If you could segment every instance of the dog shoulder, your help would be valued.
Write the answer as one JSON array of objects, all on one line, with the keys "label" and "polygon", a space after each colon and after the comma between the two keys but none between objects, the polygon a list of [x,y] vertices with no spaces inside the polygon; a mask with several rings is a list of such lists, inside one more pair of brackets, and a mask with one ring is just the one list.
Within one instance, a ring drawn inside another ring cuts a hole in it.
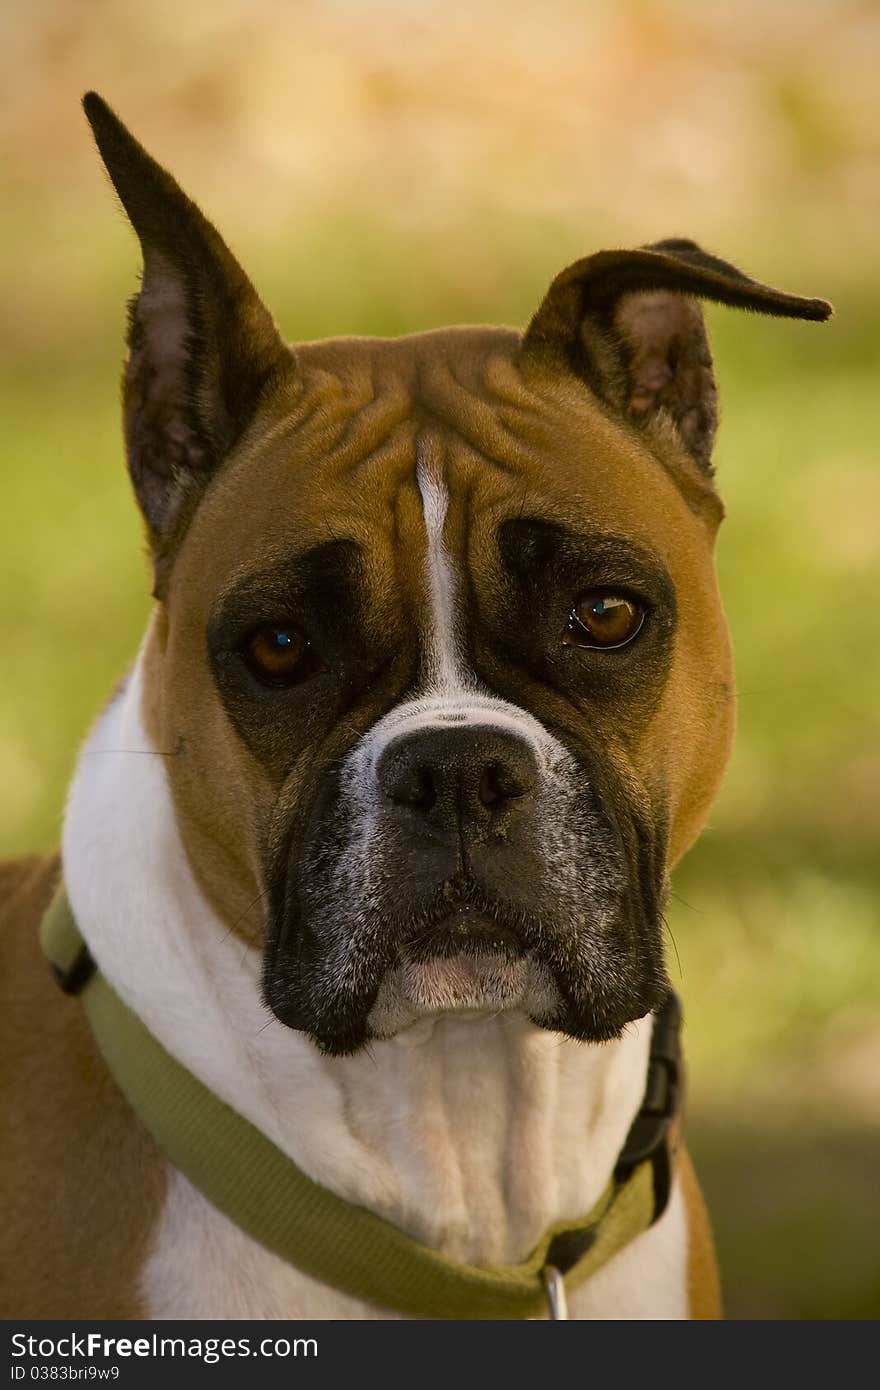
[{"label": "dog shoulder", "polygon": [[39,951],[38,932],[41,919],[52,897],[61,873],[59,855],[35,856],[0,862],[0,999],[0,1042],[3,1057],[7,1060],[19,1053],[32,1025],[34,1011],[53,990],[49,968]]},{"label": "dog shoulder", "polygon": [[678,1152],[677,1167],[685,1205],[688,1233],[688,1295],[691,1320],[717,1320],[723,1318],[722,1298],[715,1247],[706,1205],[690,1156],[685,1146],[681,1145]]},{"label": "dog shoulder", "polygon": [[10,861],[0,861],[0,950],[8,939],[8,933],[17,925],[26,931],[30,924],[37,925],[51,897],[60,875],[60,860],[58,854],[46,856],[33,855]]},{"label": "dog shoulder", "polygon": [[98,1052],[80,1002],[60,993],[38,945],[38,927],[61,875],[58,855],[0,864],[0,1154],[0,1191],[18,1194],[0,1225],[0,1316],[21,1318],[138,1317],[137,1284],[150,1233],[160,1211],[165,1189],[165,1165],[113,1083]]}]

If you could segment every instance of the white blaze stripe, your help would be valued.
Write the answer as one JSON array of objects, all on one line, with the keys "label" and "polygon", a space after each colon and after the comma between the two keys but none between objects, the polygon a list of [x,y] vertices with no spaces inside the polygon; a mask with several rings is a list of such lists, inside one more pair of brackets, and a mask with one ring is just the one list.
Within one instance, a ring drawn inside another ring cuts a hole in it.
[{"label": "white blaze stripe", "polygon": [[424,448],[419,444],[416,477],[422,500],[428,542],[426,556],[426,574],[431,605],[431,615],[426,664],[427,689],[433,694],[450,697],[474,690],[474,683],[464,668],[456,639],[455,624],[455,582],[450,559],[443,540],[443,532],[448,506],[448,492],[437,465],[433,466],[426,458]]},{"label": "white blaze stripe", "polygon": [[457,634],[455,603],[455,577],[443,537],[449,497],[438,462],[429,458],[427,449],[421,441],[417,448],[416,480],[422,500],[427,540],[425,569],[431,612],[426,636],[421,693],[389,709],[350,752],[345,762],[353,783],[368,802],[376,798],[375,770],[381,754],[392,740],[423,729],[465,725],[495,726],[519,735],[533,747],[545,772],[569,764],[570,754],[529,711],[494,695],[466,666]]}]

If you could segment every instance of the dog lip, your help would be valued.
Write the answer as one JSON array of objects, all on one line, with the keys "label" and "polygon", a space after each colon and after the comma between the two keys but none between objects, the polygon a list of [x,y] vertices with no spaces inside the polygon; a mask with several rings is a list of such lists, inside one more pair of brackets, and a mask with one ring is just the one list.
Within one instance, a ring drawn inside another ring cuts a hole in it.
[{"label": "dog lip", "polygon": [[425,961],[454,954],[476,955],[501,954],[512,956],[524,955],[523,943],[509,925],[497,922],[491,914],[474,904],[464,903],[437,917],[402,945],[401,956],[410,961]]}]

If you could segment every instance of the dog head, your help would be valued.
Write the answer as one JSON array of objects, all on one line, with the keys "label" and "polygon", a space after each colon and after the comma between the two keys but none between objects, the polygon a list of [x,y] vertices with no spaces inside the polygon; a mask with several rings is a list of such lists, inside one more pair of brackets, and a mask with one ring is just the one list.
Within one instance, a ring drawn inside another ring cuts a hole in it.
[{"label": "dog head", "polygon": [[766,288],[685,240],[590,256],[558,275],[526,331],[458,327],[391,340],[346,338],[290,348],[215,229],[94,95],[85,104],[102,156],[143,247],[143,283],[131,309],[123,410],[129,469],[151,542],[157,609],[144,652],[145,717],[156,747],[165,753],[180,829],[197,877],[231,928],[263,948],[265,999],[278,1018],[331,1052],[348,1052],[432,1012],[522,1009],[537,1025],[588,1040],[605,1040],[658,1005],[667,987],[660,924],[668,870],[700,831],[727,759],[735,717],[731,657],[712,563],[721,508],[709,464],[716,421],[715,387],[699,297],[770,314],[824,320],[829,306]]}]

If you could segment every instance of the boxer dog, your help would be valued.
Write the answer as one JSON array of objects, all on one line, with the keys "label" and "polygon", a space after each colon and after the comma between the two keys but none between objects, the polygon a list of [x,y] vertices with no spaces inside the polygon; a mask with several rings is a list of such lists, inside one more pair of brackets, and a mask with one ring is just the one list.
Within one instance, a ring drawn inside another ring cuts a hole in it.
[{"label": "boxer dog", "polygon": [[[123,390],[127,464],[150,544],[155,608],[134,666],[95,724],[80,757],[63,824],[62,863],[67,896],[97,968],[166,1050],[320,1184],[456,1260],[478,1265],[523,1261],[548,1225],[587,1212],[608,1180],[644,1094],[652,1015],[667,995],[662,913],[671,869],[702,829],[729,754],[735,717],[731,656],[712,558],[722,507],[711,470],[717,395],[699,298],[773,315],[825,319],[830,306],[772,290],[683,239],[591,255],[558,274],[526,330],[461,326],[390,339],[348,337],[290,347],[216,230],[94,93],[84,102],[101,154],[143,249],[143,284],[132,302]],[[79,1002],[59,994],[36,944],[36,927],[62,872],[57,857],[3,869],[3,983],[2,1304],[5,1317],[368,1318],[395,1314],[309,1277],[249,1237],[164,1158],[108,1075]],[[685,1150],[679,1147],[666,1210],[571,1297],[571,1315],[583,1318],[709,1318],[721,1315],[709,1227]]]}]

